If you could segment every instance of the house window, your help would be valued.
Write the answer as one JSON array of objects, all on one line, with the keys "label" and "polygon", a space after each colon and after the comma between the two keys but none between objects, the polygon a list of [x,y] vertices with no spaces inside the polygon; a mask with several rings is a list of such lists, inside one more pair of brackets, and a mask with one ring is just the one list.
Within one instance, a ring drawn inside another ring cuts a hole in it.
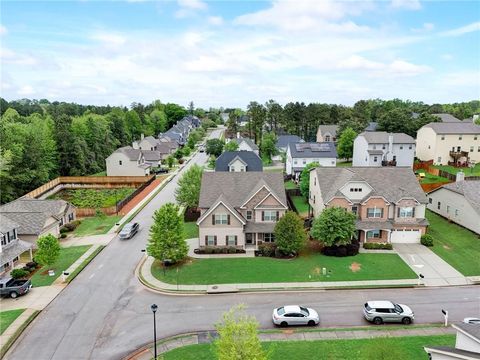
[{"label": "house window", "polygon": [[206,238],[206,245],[209,246],[214,246],[215,244],[215,236],[211,235],[207,235]]},{"label": "house window", "polygon": [[447,205],[446,209],[447,213],[450,213],[450,206]]},{"label": "house window", "polygon": [[432,198],[427,199],[429,200],[429,204],[432,204]]},{"label": "house window", "polygon": [[459,214],[459,210],[457,209],[455,209],[455,216],[458,216]]},{"label": "house window", "polygon": [[119,165],[122,165],[122,160],[119,160]]},{"label": "house window", "polygon": [[401,218],[413,217],[414,215],[414,208],[412,207],[403,207],[398,209],[398,217]]},{"label": "house window", "polygon": [[459,135],[458,140],[462,140],[462,135]]},{"label": "house window", "polygon": [[237,236],[235,235],[227,235],[226,238],[226,244],[229,246],[235,246],[237,242]]},{"label": "house window", "polygon": [[71,212],[68,216],[68,220],[71,221],[75,220],[74,219],[74,214],[72,213]]},{"label": "house window", "polygon": [[437,202],[437,209],[440,210],[441,208],[441,202]]},{"label": "house window", "polygon": [[59,222],[59,226],[63,226],[64,223],[63,218],[64,217],[62,217]]},{"label": "house window", "polygon": [[316,177],[314,177],[314,185],[316,185]]},{"label": "house window", "polygon": [[403,150],[403,146],[400,146],[400,150]]},{"label": "house window", "polygon": [[328,142],[330,142],[330,136],[328,135],[325,136],[325,141]]},{"label": "house window", "polygon": [[441,163],[442,159],[441,157],[438,157],[437,160],[438,163]]},{"label": "house window", "polygon": [[314,194],[313,201],[314,205],[316,201],[316,197]]},{"label": "house window", "polygon": [[227,225],[228,223],[228,215],[226,214],[216,214],[215,217],[215,225]]},{"label": "house window", "polygon": [[233,166],[230,167],[230,172],[234,172],[235,171],[235,167]]},{"label": "house window", "polygon": [[445,136],[443,134],[441,137],[441,140],[445,140]]},{"label": "house window", "polygon": [[470,152],[474,152],[474,146],[470,146]]},{"label": "house window", "polygon": [[474,137],[474,140],[477,140],[478,136],[476,134]]},{"label": "house window", "polygon": [[370,230],[372,231],[367,231],[366,237],[368,238],[366,239],[373,238],[380,238],[380,230]]},{"label": "house window", "polygon": [[294,160],[294,165],[297,165],[297,160]]},{"label": "house window", "polygon": [[409,145],[409,149],[411,150],[412,149],[412,145]]},{"label": "house window", "polygon": [[274,236],[274,234],[272,233],[265,233],[263,234],[264,236],[264,242],[268,242],[270,243],[275,241]]},{"label": "house window", "polygon": [[478,146],[477,152],[480,152],[480,146]]},{"label": "house window", "polygon": [[351,209],[353,214],[357,215],[358,211],[358,207],[356,206],[352,206],[352,207]]},{"label": "house window", "polygon": [[378,159],[377,156],[374,156],[374,162],[377,162]]},{"label": "house window", "polygon": [[1,238],[1,245],[6,245],[6,239],[4,235],[2,235]]},{"label": "house window", "polygon": [[367,218],[379,218],[383,217],[383,209],[381,208],[367,208]]},{"label": "house window", "polygon": [[267,210],[265,211],[263,211],[263,221],[276,221],[277,219],[277,211]]},{"label": "house window", "polygon": [[373,148],[373,150],[376,150],[376,145],[374,143]]},{"label": "house window", "polygon": [[251,210],[247,210],[246,213],[246,219],[248,220],[252,220],[252,212]]}]

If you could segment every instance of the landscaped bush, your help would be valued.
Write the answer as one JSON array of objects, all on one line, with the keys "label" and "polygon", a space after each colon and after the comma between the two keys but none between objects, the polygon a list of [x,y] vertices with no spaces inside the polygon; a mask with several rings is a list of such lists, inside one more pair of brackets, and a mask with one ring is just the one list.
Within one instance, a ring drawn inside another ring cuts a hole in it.
[{"label": "landscaped bush", "polygon": [[29,273],[33,271],[35,269],[30,268],[26,266],[22,267],[21,269]]},{"label": "landscaped bush", "polygon": [[29,271],[21,269],[13,269],[10,274],[12,278],[17,279],[24,278],[28,276],[29,275]]},{"label": "landscaped bush", "polygon": [[232,246],[228,247],[228,253],[233,254],[234,254],[238,251],[237,250],[235,246]]},{"label": "landscaped bush", "polygon": [[276,247],[274,253],[276,258],[281,258],[285,256],[285,255],[280,249]]},{"label": "landscaped bush", "polygon": [[36,268],[38,267],[38,263],[34,261],[33,261],[26,263],[26,265],[24,266],[35,269]]},{"label": "landscaped bush", "polygon": [[180,164],[183,164],[185,160],[182,158],[178,160],[179,165]]},{"label": "landscaped bush", "polygon": [[65,233],[61,233],[60,235],[60,239],[61,237],[62,239],[67,237],[67,234]]},{"label": "landscaped bush", "polygon": [[72,231],[76,229],[80,223],[80,221],[73,221],[64,225],[64,228],[68,230],[66,231]]},{"label": "landscaped bush", "polygon": [[211,247],[207,246],[203,248],[203,252],[206,254],[212,254],[214,249]]},{"label": "landscaped bush", "polygon": [[64,226],[60,228],[60,233],[63,234],[69,231],[65,226]]},{"label": "landscaped bush", "polygon": [[354,256],[358,254],[359,250],[359,242],[355,241],[350,244],[346,245],[334,246],[326,246],[322,249],[322,253],[327,256],[334,256],[339,257]]},{"label": "landscaped bush", "polygon": [[206,246],[194,250],[194,253],[199,255],[206,254],[230,254],[241,253],[245,253],[245,250],[241,249],[237,249],[235,246],[226,246],[218,247]]},{"label": "landscaped bush", "polygon": [[392,244],[388,243],[364,243],[363,246],[364,249],[379,250],[392,250],[393,248]]},{"label": "landscaped bush", "polygon": [[428,234],[425,234],[421,236],[421,244],[425,246],[430,247],[434,245],[434,239],[432,235]]},{"label": "landscaped bush", "polygon": [[265,257],[273,257],[275,254],[276,245],[273,243],[263,243],[258,246],[258,249],[261,255]]}]

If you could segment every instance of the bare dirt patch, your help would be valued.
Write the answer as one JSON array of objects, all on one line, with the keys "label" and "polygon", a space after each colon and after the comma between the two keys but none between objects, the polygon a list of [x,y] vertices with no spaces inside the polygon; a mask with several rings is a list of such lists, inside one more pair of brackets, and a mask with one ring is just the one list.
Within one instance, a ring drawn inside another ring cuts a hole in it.
[{"label": "bare dirt patch", "polygon": [[295,333],[296,332],[292,329],[288,329],[286,330],[282,330],[282,333],[286,335],[291,335]]},{"label": "bare dirt patch", "polygon": [[442,245],[444,249],[449,250],[453,249],[449,246],[447,245],[446,245]]},{"label": "bare dirt patch", "polygon": [[361,270],[361,264],[356,262],[353,262],[350,267],[349,267],[352,272],[357,272]]}]

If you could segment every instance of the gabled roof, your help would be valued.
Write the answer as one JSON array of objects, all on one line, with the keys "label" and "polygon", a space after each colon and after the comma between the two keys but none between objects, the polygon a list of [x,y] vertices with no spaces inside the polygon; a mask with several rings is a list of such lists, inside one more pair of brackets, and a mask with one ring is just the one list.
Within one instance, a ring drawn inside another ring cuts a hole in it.
[{"label": "gabled roof", "polygon": [[369,132],[373,131],[377,131],[376,130],[378,126],[378,122],[369,122],[368,126],[363,130]]},{"label": "gabled roof", "polygon": [[156,146],[158,143],[158,139],[156,139],[156,138],[152,136],[148,136],[143,139],[143,140],[149,142],[152,146]]},{"label": "gabled roof", "polygon": [[289,146],[291,157],[294,158],[337,158],[337,152],[335,146],[333,142],[324,142],[322,143],[289,143],[288,148]]},{"label": "gabled roof", "polygon": [[473,338],[478,342],[480,343],[480,326],[476,324],[458,323],[452,325],[454,328],[469,336],[469,337]]},{"label": "gabled roof", "polygon": [[461,122],[461,120],[455,117],[450,114],[446,113],[439,113],[435,114],[431,114],[436,117],[440,118],[441,122],[445,123],[450,122],[455,122],[453,123],[460,122]]},{"label": "gabled roof", "polygon": [[480,215],[480,180],[461,180],[463,181],[458,181],[447,184],[430,192],[431,193],[437,191],[442,188],[459,194],[463,196],[470,204],[475,210]]},{"label": "gabled roof", "polygon": [[144,155],[145,161],[160,161],[161,159],[161,154],[159,151],[153,150],[141,150],[143,155]]},{"label": "gabled roof", "polygon": [[113,154],[116,153],[121,153],[125,155],[129,160],[134,161],[138,160],[141,154],[141,150],[139,149],[134,149],[130,146],[125,146],[115,150]]},{"label": "gabled roof", "polygon": [[335,196],[345,197],[340,191],[343,186],[352,181],[359,181],[366,182],[373,190],[364,198],[359,200],[359,203],[370,197],[375,196],[381,196],[391,203],[395,203],[404,198],[412,198],[423,204],[427,203],[427,199],[414,173],[411,168],[403,167],[318,167],[311,171],[317,171],[317,180],[320,187],[323,201],[326,202]]},{"label": "gabled roof", "polygon": [[0,213],[0,233],[2,233],[4,234],[14,229],[19,227],[18,224],[8,218]]},{"label": "gabled roof", "polygon": [[197,220],[197,225],[198,225],[214,210],[221,204],[225,206],[241,223],[245,225],[246,223],[242,215],[238,213],[239,212],[228,203],[228,200],[222,193],[210,208]]},{"label": "gabled roof", "polygon": [[233,141],[240,145],[243,142],[247,143],[247,144],[251,149],[252,151],[259,150],[258,146],[252,140],[248,138],[235,138],[230,141]]},{"label": "gabled roof", "polygon": [[276,146],[278,148],[285,148],[287,147],[289,143],[295,143],[304,142],[304,140],[298,136],[296,135],[280,135],[279,137],[278,135]]},{"label": "gabled roof", "polygon": [[229,171],[229,166],[233,160],[237,158],[241,159],[247,166],[246,171],[263,171],[263,166],[262,162],[260,158],[257,154],[252,151],[228,151],[223,153],[217,158],[215,167],[215,171]]},{"label": "gabled roof", "polygon": [[389,135],[393,136],[393,143],[404,144],[411,144],[409,143],[415,144],[415,139],[408,135],[403,133],[390,133],[382,131],[366,131],[357,135],[364,137],[368,143],[382,144],[383,143],[387,144],[389,141]]},{"label": "gabled roof", "polygon": [[319,128],[318,128],[321,132],[323,134],[329,133],[334,137],[336,137],[339,127],[339,125],[319,125]]},{"label": "gabled roof", "polygon": [[284,186],[283,175],[279,173],[251,172],[204,172],[202,176],[202,181],[199,204],[199,208],[209,208],[214,205],[220,194],[224,196],[226,202],[234,208],[242,206],[252,193],[258,191],[264,182],[275,196],[283,203],[287,203]]},{"label": "gabled roof", "polygon": [[429,128],[433,129],[435,133],[440,134],[480,134],[480,126],[472,123],[466,122],[433,122],[423,126],[422,128]]}]

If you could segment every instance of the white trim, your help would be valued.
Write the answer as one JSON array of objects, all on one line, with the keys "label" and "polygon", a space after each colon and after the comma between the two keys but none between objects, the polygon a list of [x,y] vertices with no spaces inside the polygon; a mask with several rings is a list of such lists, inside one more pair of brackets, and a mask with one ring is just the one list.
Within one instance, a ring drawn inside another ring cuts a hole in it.
[{"label": "white trim", "polygon": [[452,324],[452,328],[453,327],[458,331],[459,331],[463,334],[475,341],[475,342],[480,343],[480,339],[476,337],[462,329],[458,327],[454,324]]},{"label": "white trim", "polygon": [[238,160],[246,166],[249,165],[238,155],[236,155],[235,158],[234,158],[228,163],[229,167],[234,161]]},{"label": "white trim", "polygon": [[380,195],[373,195],[375,196],[370,196],[361,203],[361,205],[365,205],[367,201],[373,198],[381,198],[388,204],[386,205],[391,205],[391,203],[384,197]]},{"label": "white trim", "polygon": [[346,197],[338,196],[335,196],[331,197],[326,203],[325,201],[325,205],[327,205],[334,199],[342,199],[346,200],[351,204],[353,205],[355,203],[351,201]]},{"label": "white trim", "polygon": [[[268,186],[264,184],[246,201],[239,207],[242,209],[244,209],[246,204],[260,191],[264,188],[270,193],[268,194],[272,194],[276,199],[278,201],[286,208],[288,208],[283,202],[279,200],[277,196],[272,192]],[[263,201],[266,199],[264,198],[262,201]]]},{"label": "white trim", "polygon": [[204,221],[207,216],[221,204],[227,208],[231,213],[232,214],[244,225],[247,223],[234,212],[236,211],[234,211],[221,200],[218,203],[211,207],[210,208],[204,215],[197,220],[196,224],[199,225]]},{"label": "white trim", "polygon": [[417,203],[415,204],[420,204],[420,202],[416,199],[413,197],[404,197],[400,198],[397,202],[393,203],[398,206],[398,203],[403,200],[413,200]]},{"label": "white trim", "polygon": [[[282,205],[284,209],[288,209],[288,207],[283,204],[272,192],[271,192],[255,206],[254,209],[256,209],[271,195]],[[261,208],[264,209],[269,209],[271,208]],[[270,209],[276,209],[274,206],[273,208]]]},{"label": "white trim", "polygon": [[[433,353],[445,355],[453,359],[458,359],[471,360],[472,358],[470,356],[456,353],[448,351],[449,350],[442,350],[428,347],[424,347],[425,351],[429,353]],[[455,348],[452,348],[452,351],[457,350],[459,350]]]}]

